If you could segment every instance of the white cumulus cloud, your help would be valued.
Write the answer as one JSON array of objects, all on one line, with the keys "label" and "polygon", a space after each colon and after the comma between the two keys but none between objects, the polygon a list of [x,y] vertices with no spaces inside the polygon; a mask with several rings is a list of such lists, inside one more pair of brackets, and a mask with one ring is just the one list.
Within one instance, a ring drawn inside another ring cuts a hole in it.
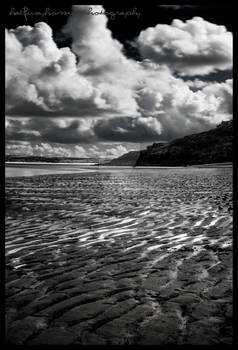
[{"label": "white cumulus cloud", "polygon": [[218,70],[226,70],[232,68],[232,33],[227,31],[225,27],[211,23],[198,16],[184,22],[178,19],[173,20],[172,25],[163,24],[159,24],[154,27],[148,28],[141,32],[137,40],[138,45],[142,56],[160,64],[168,65],[172,70],[177,72],[182,75],[205,75]]}]

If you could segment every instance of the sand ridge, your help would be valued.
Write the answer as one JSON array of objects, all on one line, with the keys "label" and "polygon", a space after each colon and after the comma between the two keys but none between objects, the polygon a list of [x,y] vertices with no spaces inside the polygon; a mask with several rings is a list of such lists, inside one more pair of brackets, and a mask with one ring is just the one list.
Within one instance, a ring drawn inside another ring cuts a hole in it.
[{"label": "sand ridge", "polygon": [[7,338],[10,343],[31,345],[38,344],[157,344],[231,344],[232,340],[232,173],[230,169],[188,169],[171,169],[161,172],[127,171],[116,173],[94,173],[40,176],[30,178],[6,179],[7,204],[6,223],[6,248]]}]

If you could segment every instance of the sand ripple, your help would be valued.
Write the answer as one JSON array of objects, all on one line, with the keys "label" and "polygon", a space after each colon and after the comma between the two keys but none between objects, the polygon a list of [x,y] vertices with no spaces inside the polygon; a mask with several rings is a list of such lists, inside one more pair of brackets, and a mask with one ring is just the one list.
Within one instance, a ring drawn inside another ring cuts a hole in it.
[{"label": "sand ripple", "polygon": [[[152,172],[142,170],[106,173],[93,173],[41,176],[6,180],[6,241],[8,338],[12,343],[33,344],[55,343],[98,344],[163,344],[168,342],[193,343],[194,339],[199,343],[201,338],[193,324],[199,321],[202,334],[211,334],[201,340],[208,344],[221,342],[229,343],[231,338],[230,331],[224,329],[227,319],[224,312],[231,300],[231,296],[227,291],[231,286],[232,212],[232,169],[157,170]],[[216,301],[218,326],[210,331],[206,313],[197,307],[218,293],[214,288],[221,283],[220,288],[224,293],[216,299],[225,299],[226,303]],[[184,305],[189,304],[192,308],[185,311]],[[159,323],[161,332],[156,331]],[[185,301],[178,298],[185,295]]]}]

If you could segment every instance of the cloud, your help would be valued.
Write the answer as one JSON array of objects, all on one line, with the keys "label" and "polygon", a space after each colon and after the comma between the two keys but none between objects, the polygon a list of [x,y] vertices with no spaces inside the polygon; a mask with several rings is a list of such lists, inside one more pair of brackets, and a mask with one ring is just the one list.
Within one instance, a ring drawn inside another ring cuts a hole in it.
[{"label": "cloud", "polygon": [[197,118],[203,119],[205,123],[206,121],[214,125],[220,122],[224,119],[230,119],[232,112],[232,80],[228,79],[223,83],[209,83],[201,88],[201,89],[194,92],[187,88],[187,91],[178,91],[175,97],[175,102],[177,107],[186,117],[192,121]]},{"label": "cloud", "polygon": [[[69,19],[68,23],[64,28],[64,32],[71,35],[73,40],[72,49],[78,56],[80,60],[79,68],[81,72],[86,72],[89,74],[94,74],[100,70],[114,71],[115,66],[119,67],[127,61],[122,52],[123,47],[121,43],[112,37],[112,33],[107,29],[107,17],[103,15],[99,15],[97,16],[90,14],[89,8],[92,6],[84,5],[80,6],[73,6],[72,16]],[[103,7],[100,4],[92,7],[95,13],[103,11]]]},{"label": "cloud", "polygon": [[205,75],[218,70],[224,70],[231,69],[232,65],[232,33],[228,32],[224,26],[214,24],[207,21],[200,17],[195,17],[184,22],[178,19],[174,19],[171,25],[163,24],[158,24],[157,26],[148,28],[141,32],[137,40],[138,46],[142,57],[147,58],[157,63],[169,66],[172,71],[176,71],[181,75]]},{"label": "cloud", "polygon": [[36,24],[33,28],[29,26],[21,26],[14,30],[6,31],[6,107],[8,112],[13,114],[26,115],[53,114],[64,109],[64,113],[72,114],[72,112],[75,108],[74,101],[78,98],[78,102],[96,104],[97,93],[85,78],[77,74],[76,61],[75,55],[67,48],[58,49],[53,40],[51,28],[45,23],[41,22]]},{"label": "cloud", "polygon": [[107,149],[103,149],[98,145],[94,145],[90,147],[87,151],[87,155],[91,157],[108,158],[116,158],[130,151],[134,150],[135,149],[130,149],[120,144],[118,145],[112,146],[108,146],[108,148]]},{"label": "cloud", "polygon": [[[6,110],[9,117],[6,122],[6,137],[12,147],[14,141],[32,143],[27,145],[22,143],[31,152],[57,152],[41,144],[55,147],[63,147],[72,155],[77,149],[79,154],[119,154],[123,151],[124,143],[129,142],[139,143],[168,140],[188,134],[207,130],[224,120],[232,119],[232,79],[221,82],[210,82],[198,79],[193,80],[192,75],[205,75],[213,71],[231,68],[231,58],[232,52],[231,35],[224,27],[215,25],[197,17],[185,22],[174,20],[171,25],[161,25],[143,30],[133,44],[137,44],[145,58],[141,61],[136,61],[125,56],[122,44],[114,38],[107,26],[107,19],[105,15],[95,16],[87,14],[88,6],[73,6],[72,14],[63,30],[72,40],[72,47],[58,48],[53,38],[51,29],[45,22],[37,23],[34,27],[24,26],[6,31]],[[97,145],[101,142],[120,142],[115,147],[103,148]],[[98,5],[93,8],[100,13],[103,8]],[[191,76],[188,81],[183,75]]]},{"label": "cloud", "polygon": [[112,145],[114,146],[108,145],[103,147],[101,143],[97,143],[97,144],[92,145],[89,147],[75,146],[74,150],[74,154],[78,157],[84,157],[95,158],[93,157],[100,158],[116,158],[132,150],[134,150],[120,144],[118,145]]},{"label": "cloud", "polygon": [[89,143],[95,141],[95,137],[94,132],[92,127],[93,121],[88,119],[84,120],[78,120],[66,118],[55,119],[45,118],[26,118],[22,119],[11,118],[7,118],[6,132],[6,136],[7,140],[21,140],[38,141],[54,143],[65,144],[70,144]]},{"label": "cloud", "polygon": [[[136,75],[138,75],[138,66],[136,62],[126,58],[122,52],[123,46],[117,40],[113,39],[110,30],[106,27],[107,20],[105,16],[94,16],[86,14],[86,6],[74,6],[72,15],[63,31],[72,34],[72,50],[67,47],[59,49],[53,39],[51,28],[44,22],[37,23],[34,27],[28,26],[22,26],[15,29],[6,30],[6,105],[7,113],[16,116],[64,116],[87,117],[123,113],[134,115],[138,114],[137,107],[133,95],[133,87],[136,83]],[[95,6],[96,10],[102,6]],[[79,56],[79,63],[76,62]]]},{"label": "cloud", "polygon": [[[11,117],[7,118],[6,127],[6,136],[7,140],[27,140],[41,142],[65,144],[74,144],[79,145],[83,143],[87,143],[92,144],[99,141],[150,142],[161,140],[165,141],[188,134],[203,131],[213,127],[222,121],[231,119],[232,113],[232,80],[227,80],[223,83],[205,83],[198,80],[194,81],[195,90],[190,89],[191,81],[187,86],[182,79],[172,78],[168,81],[165,74],[163,83],[159,83],[147,76],[141,87],[137,91],[135,98],[141,109],[141,116],[134,117],[124,116],[109,118],[87,118],[83,119],[65,118],[27,118],[17,119]],[[157,77],[156,73],[150,75]]]},{"label": "cloud", "polygon": [[98,143],[90,146],[68,145],[62,145],[55,143],[52,144],[44,142],[41,142],[33,144],[29,141],[16,141],[12,142],[10,140],[6,146],[6,153],[17,156],[31,156],[54,157],[66,157],[89,158],[116,158],[122,155],[136,149],[120,144],[116,144],[112,146],[109,144]]},{"label": "cloud", "polygon": [[167,100],[166,106],[163,110],[167,112],[159,114],[159,120],[162,126],[162,135],[165,140],[169,140],[189,134],[201,132],[214,127],[224,120],[230,120],[232,117],[232,80],[228,80],[223,83],[207,83],[204,87],[201,83],[202,88],[195,91],[193,91],[187,86],[181,84],[181,86],[177,85],[171,92],[171,96]]},{"label": "cloud", "polygon": [[159,7],[169,9],[176,10],[185,9],[189,8],[187,9],[199,7],[199,5],[158,5]]},{"label": "cloud", "polygon": [[6,31],[6,107],[8,114],[16,115],[47,116],[61,115],[68,116],[80,116],[95,115],[98,111],[102,110],[106,113],[111,107],[101,96],[101,92],[86,78],[82,75],[78,73],[75,54],[68,48],[64,48],[58,49],[53,40],[51,28],[45,23],[41,22],[36,24],[34,27],[26,26],[19,27],[14,30]]},{"label": "cloud", "polygon": [[[125,56],[123,51],[124,47],[119,41],[112,37],[112,33],[107,27],[108,18],[104,15],[100,15],[96,16],[88,13],[90,6],[86,5],[73,6],[72,15],[63,31],[72,36],[72,49],[79,59],[78,68],[78,72],[86,77],[101,93],[101,97],[113,114],[117,113],[128,115],[139,115],[138,111],[138,107],[134,98],[134,91],[141,77],[142,72],[139,63]],[[92,6],[94,12],[105,12],[101,5]]]},{"label": "cloud", "polygon": [[101,120],[97,121],[94,127],[95,134],[97,135],[98,139],[103,140],[111,141],[138,142],[154,141],[158,139],[161,132],[161,125],[159,121],[155,118],[151,117],[144,118],[142,117],[138,118],[124,117],[120,117],[107,120]]},{"label": "cloud", "polygon": [[6,145],[6,153],[9,154],[17,156],[33,156],[54,157],[69,157],[72,155],[71,151],[66,148],[67,147],[62,147],[58,145],[54,146],[50,144],[46,143],[41,143],[34,145],[33,146],[30,142],[24,141],[23,142],[11,144]]}]

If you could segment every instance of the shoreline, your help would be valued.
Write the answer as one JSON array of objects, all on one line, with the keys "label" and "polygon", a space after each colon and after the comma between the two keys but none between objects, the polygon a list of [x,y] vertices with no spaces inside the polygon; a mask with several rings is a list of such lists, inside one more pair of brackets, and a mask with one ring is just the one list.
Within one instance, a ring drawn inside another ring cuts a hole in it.
[{"label": "shoreline", "polygon": [[232,169],[233,166],[232,163],[206,164],[186,166],[140,166],[136,167],[130,166],[109,166],[105,165],[99,166],[96,164],[83,164],[59,163],[55,164],[49,163],[33,163],[27,162],[23,163],[5,163],[5,178],[27,177],[38,176],[47,176],[54,175],[73,174],[91,172],[95,173],[98,172],[109,172],[114,173],[122,171],[130,171],[137,173],[141,171],[147,172],[152,171],[175,171],[195,171],[195,169],[205,170],[218,169]]},{"label": "shoreline", "polygon": [[224,162],[220,163],[207,163],[192,165],[187,166],[189,167],[233,167],[233,163],[231,162]]},{"label": "shoreline", "polygon": [[[205,168],[207,167],[212,168],[229,167],[233,167],[233,163],[229,162],[225,163],[214,163],[189,165],[185,166],[180,165],[174,166],[166,166],[168,165],[162,166],[163,165],[158,166],[154,166],[150,165],[146,166],[139,165],[141,166],[131,166],[132,168],[140,169],[141,167],[142,169],[149,168],[157,168],[161,169],[166,168],[172,168],[170,169],[177,168],[182,168],[180,169],[187,168]],[[110,167],[126,167],[126,166],[114,165],[110,165]],[[128,166],[129,168],[130,166]],[[108,166],[109,168],[109,165]]]},{"label": "shoreline", "polygon": [[68,162],[63,163],[59,162],[53,163],[55,162],[11,162],[7,161],[6,163],[5,161],[5,165],[12,165],[10,164],[17,165],[48,165],[98,165],[98,163],[72,163]]},{"label": "shoreline", "polygon": [[179,165],[175,166],[159,165],[152,166],[154,165],[141,165],[137,166],[129,165],[112,165],[93,163],[73,163],[67,162],[63,163],[59,162],[55,163],[51,162],[5,162],[6,167],[7,166],[12,165],[78,165],[84,165],[82,166],[88,165],[93,166],[114,167],[119,167],[138,168],[168,168],[181,168],[202,167],[233,167],[233,163],[231,162],[217,163],[208,163],[189,165],[185,166]]}]

